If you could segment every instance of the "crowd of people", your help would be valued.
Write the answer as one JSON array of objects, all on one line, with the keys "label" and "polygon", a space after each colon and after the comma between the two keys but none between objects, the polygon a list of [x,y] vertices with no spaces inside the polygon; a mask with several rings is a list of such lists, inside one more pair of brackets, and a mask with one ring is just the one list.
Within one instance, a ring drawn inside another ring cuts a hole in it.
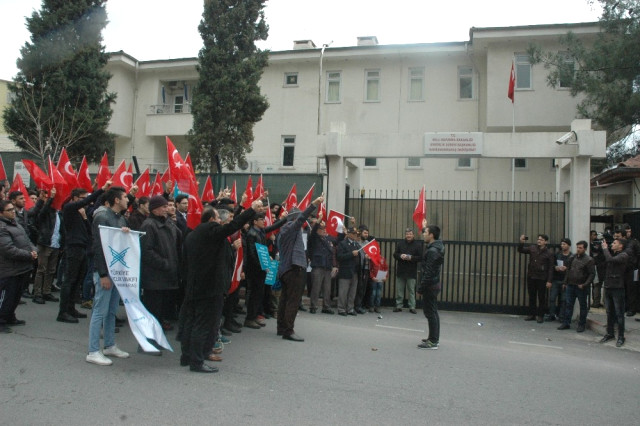
[{"label": "crowd of people", "polygon": [[[255,200],[246,208],[230,199],[228,190],[221,191],[216,200],[206,203],[198,227],[187,228],[188,195],[176,193],[170,180],[163,195],[136,198],[137,186],[128,192],[109,181],[92,193],[80,188],[74,189],[59,211],[52,206],[56,189],[31,193],[35,206],[27,211],[23,192],[2,193],[0,224],[0,282],[3,288],[0,303],[0,332],[7,333],[26,322],[15,315],[18,304],[29,298],[36,304],[59,303],[57,321],[74,325],[88,316],[76,307],[91,309],[87,362],[102,365],[112,365],[111,357],[128,358],[129,354],[116,346],[115,335],[125,322],[116,318],[120,297],[110,276],[103,252],[99,226],[141,231],[141,301],[166,332],[176,328],[181,347],[180,364],[196,372],[213,373],[218,369],[205,361],[222,361],[221,353],[230,336],[243,328],[262,329],[271,317],[277,322],[277,334],[288,341],[301,342],[305,340],[295,331],[295,319],[299,310],[306,310],[301,301],[305,288],[310,298],[310,313],[335,314],[332,299],[332,280],[337,279],[337,314],[344,316],[380,312],[382,289],[388,278],[389,266],[384,256],[372,261],[362,248],[374,238],[365,224],[357,227],[352,217],[336,238],[328,234],[322,213],[315,213],[325,198],[319,196],[301,212],[296,206],[287,210],[277,203],[267,204],[266,199]],[[439,323],[436,302],[445,248],[439,238],[440,229],[423,221],[423,235],[428,247],[423,257],[423,242],[416,240],[410,227],[393,255],[398,263],[397,279],[404,284],[398,286],[395,311],[401,311],[406,293],[410,312],[415,314],[415,293],[421,293],[427,301],[424,312],[429,324],[429,337],[419,344],[419,348],[438,349]],[[270,259],[279,261],[275,285],[266,285],[266,273],[257,248],[266,245]],[[241,285],[232,287],[236,254],[241,250],[243,259]],[[163,348],[155,341],[149,341],[159,350],[149,352],[138,346],[140,354],[161,355]],[[423,264],[422,282],[416,286],[418,264]],[[244,307],[239,303],[242,288],[245,293]]]},{"label": "crowd of people", "polygon": [[540,323],[547,321],[560,321],[559,330],[569,330],[573,314],[574,306],[577,298],[580,309],[576,331],[580,333],[585,331],[589,307],[598,308],[605,307],[607,317],[606,334],[599,342],[604,343],[615,339],[615,328],[618,332],[616,347],[622,347],[625,342],[625,316],[633,318],[640,309],[640,295],[638,291],[639,282],[638,271],[640,267],[640,242],[634,237],[630,226],[626,224],[612,232],[608,227],[602,235],[594,230],[590,231],[590,242],[583,240],[576,243],[576,252],[572,254],[572,241],[562,237],[559,250],[554,253],[548,248],[549,237],[545,234],[538,234],[536,244],[527,244],[528,237],[524,235],[520,237],[518,251],[529,256],[527,279],[530,312],[524,321],[536,321]]}]

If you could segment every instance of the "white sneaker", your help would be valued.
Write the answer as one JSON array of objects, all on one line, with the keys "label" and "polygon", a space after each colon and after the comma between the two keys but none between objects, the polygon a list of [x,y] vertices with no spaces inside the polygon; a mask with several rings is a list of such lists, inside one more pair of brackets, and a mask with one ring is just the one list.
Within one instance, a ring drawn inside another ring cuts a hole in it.
[{"label": "white sneaker", "polygon": [[121,350],[115,345],[112,346],[104,349],[103,354],[106,356],[111,356],[119,358],[127,358],[131,355],[130,354],[126,352]]},{"label": "white sneaker", "polygon": [[112,364],[112,361],[104,356],[101,351],[96,351],[94,352],[90,352],[86,357],[86,361],[90,363],[93,363],[99,365],[103,365],[107,366]]}]

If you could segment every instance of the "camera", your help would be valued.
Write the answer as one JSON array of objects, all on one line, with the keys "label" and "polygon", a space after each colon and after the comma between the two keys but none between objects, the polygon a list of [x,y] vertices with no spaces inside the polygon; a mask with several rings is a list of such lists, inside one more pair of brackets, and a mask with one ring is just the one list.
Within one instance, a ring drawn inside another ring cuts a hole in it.
[{"label": "camera", "polygon": [[528,241],[529,239],[528,235],[527,237],[526,235],[524,238],[525,241]]}]

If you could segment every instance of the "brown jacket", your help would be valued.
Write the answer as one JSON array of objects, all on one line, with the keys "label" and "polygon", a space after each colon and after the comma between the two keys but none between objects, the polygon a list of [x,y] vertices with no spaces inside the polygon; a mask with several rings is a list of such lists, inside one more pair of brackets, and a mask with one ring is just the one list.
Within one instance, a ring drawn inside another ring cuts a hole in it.
[{"label": "brown jacket", "polygon": [[528,278],[530,279],[543,280],[550,283],[552,281],[555,259],[553,253],[546,247],[542,250],[536,245],[530,245],[526,247],[521,242],[518,247],[518,252],[525,254],[529,254],[530,256],[528,268]]}]

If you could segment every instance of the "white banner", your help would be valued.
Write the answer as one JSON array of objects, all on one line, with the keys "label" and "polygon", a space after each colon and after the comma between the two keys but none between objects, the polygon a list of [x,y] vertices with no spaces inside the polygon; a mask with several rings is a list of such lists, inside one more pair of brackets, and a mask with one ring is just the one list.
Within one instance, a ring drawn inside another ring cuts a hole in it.
[{"label": "white banner", "polygon": [[173,352],[173,350],[168,342],[161,326],[155,317],[149,313],[140,300],[140,265],[141,259],[140,232],[132,231],[125,233],[119,228],[100,226],[100,236],[106,263],[112,280],[119,292],[125,306],[130,327],[137,341],[145,352],[158,352],[158,349],[147,340],[152,339],[160,346]]}]

